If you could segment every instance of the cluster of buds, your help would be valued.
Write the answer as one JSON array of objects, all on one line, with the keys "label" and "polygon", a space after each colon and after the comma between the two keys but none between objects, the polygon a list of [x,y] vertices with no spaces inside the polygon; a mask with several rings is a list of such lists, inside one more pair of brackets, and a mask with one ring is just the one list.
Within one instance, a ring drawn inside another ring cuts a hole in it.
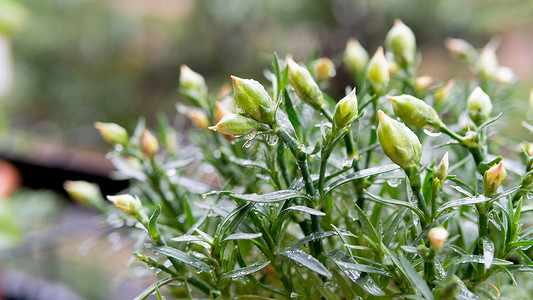
[{"label": "cluster of buds", "polygon": [[490,117],[493,108],[492,103],[490,98],[480,87],[476,87],[467,99],[467,110],[473,122],[478,126],[487,121]]},{"label": "cluster of buds", "polygon": [[371,86],[375,93],[380,94],[384,93],[385,89],[388,85],[390,80],[389,63],[384,55],[383,48],[379,47],[374,55],[368,64],[366,72],[366,77]]},{"label": "cluster of buds", "polygon": [[311,75],[307,69],[301,66],[293,60],[289,58],[287,61],[288,73],[288,79],[290,84],[300,99],[314,108],[319,111],[323,110],[325,106],[325,103],[323,95],[317,83],[313,79]]},{"label": "cluster of buds", "polygon": [[410,95],[403,95],[399,96],[386,96],[392,103],[395,114],[405,123],[409,125],[422,128],[423,127],[430,127],[436,129],[440,128],[443,124],[438,114],[435,109],[422,100],[419,99]]},{"label": "cluster of buds", "polygon": [[414,64],[416,55],[416,45],[415,36],[411,29],[405,25],[402,21],[396,19],[394,25],[388,33],[386,37],[385,42],[387,49],[392,52],[396,61],[402,68],[406,68]]},{"label": "cluster of buds", "polygon": [[343,129],[349,126],[357,118],[358,108],[358,103],[354,88],[349,94],[342,99],[336,104],[333,119],[333,131],[338,131]]},{"label": "cluster of buds", "polygon": [[503,161],[500,161],[497,165],[493,166],[485,172],[484,177],[484,196],[490,197],[494,195],[499,187],[503,182],[507,176],[506,170],[503,165]]},{"label": "cluster of buds", "polygon": [[421,158],[421,145],[417,136],[405,125],[387,116],[381,109],[378,113],[379,122],[378,129],[378,138],[382,148],[386,155],[395,163],[405,170],[418,166]]},{"label": "cluster of buds", "polygon": [[120,145],[125,146],[128,142],[128,134],[126,130],[122,127],[114,123],[109,123],[95,122],[94,126],[100,133],[103,139],[109,143],[113,145]]}]

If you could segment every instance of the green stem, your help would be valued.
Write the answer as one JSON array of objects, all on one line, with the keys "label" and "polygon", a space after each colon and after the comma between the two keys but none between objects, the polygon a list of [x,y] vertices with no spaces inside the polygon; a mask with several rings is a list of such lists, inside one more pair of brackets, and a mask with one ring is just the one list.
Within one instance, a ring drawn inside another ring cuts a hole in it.
[{"label": "green stem", "polygon": [[285,154],[285,149],[283,141],[280,141],[278,145],[277,152],[277,159],[280,170],[285,183],[288,188],[291,184],[291,180],[292,181],[288,170],[287,165]]},{"label": "green stem", "polygon": [[411,188],[417,200],[418,208],[424,213],[424,217],[421,221],[424,228],[428,226],[428,221],[431,215],[428,208],[423,196],[422,191],[422,186],[421,182],[420,175],[416,167],[412,167],[405,170],[406,173],[409,179]]}]

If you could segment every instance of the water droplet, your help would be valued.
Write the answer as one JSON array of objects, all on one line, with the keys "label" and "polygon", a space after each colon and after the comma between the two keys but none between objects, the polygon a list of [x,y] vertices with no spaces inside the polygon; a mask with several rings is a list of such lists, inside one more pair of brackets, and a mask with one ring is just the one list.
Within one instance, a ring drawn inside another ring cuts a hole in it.
[{"label": "water droplet", "polygon": [[430,130],[426,129],[424,129],[423,132],[427,135],[431,137],[437,137],[441,135],[443,134],[440,132],[431,132]]},{"label": "water droplet", "polygon": [[213,153],[213,156],[218,159],[219,158],[221,157],[221,151],[217,150],[216,149]]},{"label": "water droplet", "polygon": [[267,135],[266,140],[267,144],[271,146],[275,146],[278,142],[279,139],[277,135],[273,135],[273,134],[271,135]]},{"label": "water droplet", "polygon": [[391,187],[397,187],[402,183],[402,179],[400,178],[392,178],[388,180],[387,179],[387,184]]},{"label": "water droplet", "polygon": [[295,292],[291,292],[290,297],[291,298],[297,298],[301,296]]},{"label": "water droplet", "polygon": [[353,161],[353,159],[347,159],[343,161],[342,165],[343,169],[347,169],[352,167]]}]

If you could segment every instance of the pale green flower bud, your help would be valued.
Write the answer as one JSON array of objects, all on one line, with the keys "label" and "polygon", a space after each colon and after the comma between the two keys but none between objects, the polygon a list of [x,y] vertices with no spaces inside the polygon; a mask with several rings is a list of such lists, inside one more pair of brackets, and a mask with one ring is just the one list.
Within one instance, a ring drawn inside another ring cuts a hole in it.
[{"label": "pale green flower bud", "polygon": [[344,52],[343,61],[346,67],[352,74],[356,76],[360,76],[360,74],[364,74],[366,68],[369,60],[369,56],[367,52],[361,45],[358,40],[351,37],[348,41]]},{"label": "pale green flower bud", "polygon": [[484,177],[484,184],[485,190],[484,195],[488,197],[493,196],[496,192],[498,188],[503,182],[507,176],[506,170],[503,165],[503,161],[500,161],[499,163],[491,168],[485,172]]},{"label": "pale green flower bud", "polygon": [[399,96],[386,96],[391,101],[395,114],[405,123],[412,126],[421,127],[425,127],[427,126],[438,129],[442,124],[442,122],[436,111],[429,105],[423,101],[410,95],[403,95]]},{"label": "pale green flower bud", "polygon": [[92,183],[85,181],[65,181],[63,186],[66,191],[71,198],[77,202],[84,205],[92,205],[98,207],[101,205],[103,197],[97,184]]},{"label": "pale green flower bud", "polygon": [[476,50],[471,44],[466,41],[462,39],[452,38],[447,38],[445,41],[445,46],[452,54],[461,59],[465,59],[469,60],[476,55]]},{"label": "pale green flower bud", "polygon": [[142,207],[142,203],[138,198],[128,194],[124,194],[120,195],[112,196],[107,196],[107,199],[113,203],[116,207],[124,213],[131,216],[136,217],[140,214]]},{"label": "pale green flower bud", "polygon": [[481,54],[478,59],[477,66],[480,72],[480,74],[483,78],[487,79],[496,77],[498,68],[498,60],[496,54],[496,49],[490,45],[486,45],[482,50]]},{"label": "pale green flower bud", "polygon": [[354,121],[357,116],[358,110],[358,103],[354,88],[350,94],[346,96],[342,99],[336,104],[333,119],[333,127],[336,131],[336,129],[342,129],[350,125]]},{"label": "pale green flower bud", "polygon": [[238,107],[251,117],[259,122],[271,125],[275,124],[275,104],[263,86],[258,82],[252,79],[242,79],[235,76],[231,76],[234,88],[234,98]]},{"label": "pale green flower bud", "polygon": [[434,166],[432,175],[433,179],[437,179],[441,182],[444,182],[448,176],[449,164],[448,152],[446,152],[440,162],[440,163]]},{"label": "pale green flower bud", "polygon": [[378,131],[378,138],[382,148],[386,155],[395,163],[406,170],[417,166],[421,158],[421,149],[422,147],[417,136],[407,127],[403,124],[387,116],[383,111],[379,110],[378,113],[379,120]]},{"label": "pale green flower bud", "polygon": [[429,230],[428,235],[429,241],[432,248],[436,251],[440,251],[443,247],[449,236],[449,232],[446,229],[442,227],[434,227]]},{"label": "pale green flower bud", "polygon": [[155,136],[151,134],[148,130],[145,130],[142,135],[141,142],[141,147],[144,153],[149,157],[153,157],[157,152],[159,148],[159,144]]},{"label": "pale green flower bud", "polygon": [[328,58],[319,58],[311,63],[311,68],[313,71],[314,77],[318,81],[324,81],[329,79],[335,76],[336,74],[336,69],[334,63]]},{"label": "pale green flower bud", "polygon": [[415,81],[415,87],[416,91],[421,92],[425,90],[432,84],[434,80],[433,77],[425,75],[423,76],[417,77]]},{"label": "pale green flower bud", "polygon": [[320,89],[317,84],[313,79],[311,75],[306,68],[302,67],[291,59],[287,60],[289,70],[288,73],[288,78],[289,82],[301,100],[310,105],[317,110],[322,110],[325,106],[323,95]]},{"label": "pale green flower bud", "polygon": [[496,71],[496,79],[498,83],[507,84],[509,84],[517,82],[517,77],[511,68],[503,66],[499,66]]},{"label": "pale green flower bud", "polygon": [[389,68],[389,64],[386,59],[383,52],[383,48],[379,47],[374,55],[371,59],[369,63],[367,68],[366,75],[368,81],[371,85],[373,89],[376,93],[383,93],[388,84],[390,80]]},{"label": "pale green flower bud", "polygon": [[467,100],[467,110],[473,122],[478,126],[487,121],[490,117],[493,107],[490,98],[480,87],[476,87],[470,95]]},{"label": "pale green flower bud", "polygon": [[95,122],[94,126],[100,133],[103,139],[111,144],[125,145],[128,141],[128,135],[126,130],[122,127],[114,123],[109,123]]},{"label": "pale green flower bud", "polygon": [[242,115],[230,113],[226,115],[214,126],[210,126],[209,129],[228,135],[244,135],[260,129],[261,124],[251,118]]},{"label": "pale green flower bud", "polygon": [[203,76],[195,72],[185,65],[182,65],[180,69],[179,85],[185,92],[196,98],[202,98],[206,96],[207,92],[207,86],[205,80]]},{"label": "pale green flower bud", "polygon": [[416,52],[416,43],[415,36],[411,29],[405,25],[402,21],[397,19],[394,24],[394,25],[388,33],[385,41],[387,48],[393,53],[396,60],[400,65],[404,68],[413,64],[415,60]]},{"label": "pale green flower bud", "polygon": [[194,125],[201,129],[206,129],[209,125],[209,121],[205,113],[202,111],[198,109],[191,109],[193,110],[189,110],[186,114],[187,116],[191,121]]}]

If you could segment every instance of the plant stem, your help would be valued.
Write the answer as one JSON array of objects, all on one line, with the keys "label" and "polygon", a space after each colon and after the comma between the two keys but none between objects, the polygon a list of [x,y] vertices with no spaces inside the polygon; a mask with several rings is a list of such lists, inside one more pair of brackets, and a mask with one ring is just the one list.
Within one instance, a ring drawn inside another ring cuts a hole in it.
[{"label": "plant stem", "polygon": [[421,221],[424,228],[428,226],[428,221],[431,215],[428,208],[423,196],[422,191],[422,186],[418,169],[416,167],[412,167],[405,170],[406,173],[409,179],[410,185],[414,195],[415,195],[419,209],[424,213],[424,217]]}]

